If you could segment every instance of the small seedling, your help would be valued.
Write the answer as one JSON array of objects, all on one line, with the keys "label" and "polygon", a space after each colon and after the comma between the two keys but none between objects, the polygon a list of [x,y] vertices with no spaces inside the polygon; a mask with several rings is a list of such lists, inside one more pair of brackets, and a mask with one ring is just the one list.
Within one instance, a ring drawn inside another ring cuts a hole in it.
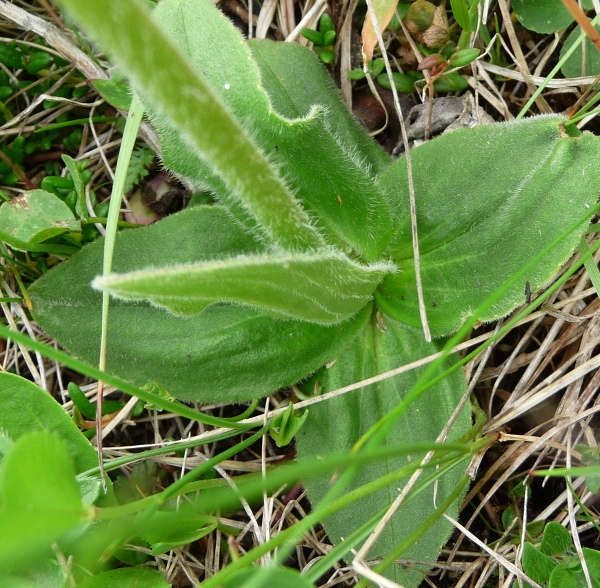
[{"label": "small seedling", "polygon": [[321,16],[319,23],[318,30],[304,28],[301,32],[302,36],[313,43],[315,51],[322,61],[327,64],[333,63],[335,56],[333,46],[336,37],[336,33],[331,16],[326,13]]},{"label": "small seedling", "polygon": [[[567,588],[579,586],[587,586],[585,575],[575,549],[572,538],[568,530],[558,523],[551,521],[546,524],[541,541],[537,548],[532,542],[526,542],[523,549],[522,563],[524,572],[533,580],[547,588]],[[594,588],[600,585],[600,551],[584,547],[582,551]]]}]

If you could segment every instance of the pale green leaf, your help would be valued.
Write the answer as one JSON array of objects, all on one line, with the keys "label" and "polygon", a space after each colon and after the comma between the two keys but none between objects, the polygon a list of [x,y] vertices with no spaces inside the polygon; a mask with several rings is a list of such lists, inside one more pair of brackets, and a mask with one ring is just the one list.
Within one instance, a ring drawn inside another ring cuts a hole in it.
[{"label": "pale green leaf", "polygon": [[[421,371],[413,370],[398,376],[310,407],[308,420],[296,436],[299,460],[329,453],[348,451],[369,428],[395,408],[421,375]],[[324,369],[313,377],[307,387],[309,392],[318,383],[322,392],[328,392],[387,371],[438,351],[441,345],[425,343],[420,331],[386,317],[372,318],[354,342],[329,369]],[[386,438],[385,444],[397,447],[406,444],[435,441],[467,387],[461,372],[457,370],[416,400],[394,426]],[[391,503],[397,495],[399,484],[395,483],[386,489],[364,498],[322,521],[330,538],[337,543]],[[381,538],[369,555],[386,555],[415,529],[433,510],[433,487],[411,499],[410,505],[400,510],[387,526]],[[403,557],[433,562],[453,529],[447,522],[438,521]],[[386,475],[411,462],[404,458],[394,458],[363,467],[348,490]],[[455,488],[465,470],[458,467],[439,481],[436,500],[438,504]],[[331,476],[324,476],[318,480],[307,480],[305,484],[312,502],[319,502],[331,487]],[[403,586],[414,587],[422,580],[423,574],[413,569],[406,569],[396,566],[390,577]],[[470,428],[470,412],[467,407],[460,415],[449,438],[456,439]],[[447,513],[454,517],[457,507],[456,503]],[[448,359],[446,367],[454,360]]]},{"label": "pale green leaf", "polygon": [[0,208],[0,230],[25,243],[35,244],[56,236],[67,231],[81,231],[81,222],[76,219],[67,205],[55,195],[43,190],[34,190],[5,202]]},{"label": "pale green leaf", "polygon": [[194,265],[186,265],[97,277],[92,286],[122,299],[137,300],[143,299],[180,315],[196,314],[214,303],[230,302],[248,305],[281,318],[292,318],[322,324],[331,324],[347,319],[366,305],[378,284],[393,267],[382,263],[367,267],[359,265],[338,252],[309,254],[287,254],[263,256],[244,256]]},{"label": "pale green leaf", "polygon": [[[240,33],[208,0],[168,1],[160,4],[156,14],[162,24],[212,90],[251,133],[252,137],[267,155],[269,162],[277,168],[303,206],[312,212],[311,218],[329,242],[346,249],[350,246],[370,261],[376,260],[389,241],[391,230],[390,214],[372,175],[391,161],[348,113],[330,79],[313,53],[295,44],[256,40],[251,45],[252,54]],[[247,212],[230,197],[229,188],[186,144],[182,135],[166,119],[151,112],[150,117],[161,133],[165,164],[173,170],[194,180],[198,185],[208,187],[248,226],[253,226]]]},{"label": "pale green leaf", "polygon": [[[251,309],[227,305],[217,305],[192,318],[179,318],[146,303],[125,303],[114,299],[109,316],[108,370],[140,386],[156,380],[176,397],[195,401],[241,400],[263,396],[282,386],[293,384],[331,359],[351,341],[370,312],[370,304],[346,322],[328,327],[303,322],[277,320]],[[186,210],[151,226],[117,234],[113,270],[117,272],[135,271],[152,265],[194,263],[234,255],[251,255],[262,251],[262,245],[243,232],[222,207],[200,207]],[[66,348],[93,364],[97,362],[99,346],[101,295],[88,285],[102,269],[103,241],[99,240],[87,246],[76,256],[47,273],[30,288],[35,319]]]},{"label": "pale green leaf", "polygon": [[[60,3],[71,13],[73,17],[123,68],[138,91],[151,98],[152,105],[185,140],[222,180],[231,198],[247,211],[273,243],[286,249],[303,250],[318,248],[323,242],[277,172],[271,167],[267,158],[219,99],[210,85],[194,69],[170,40],[158,20],[160,14],[153,17],[141,3],[133,0],[115,3],[110,0],[64,0]],[[222,89],[226,91],[236,84],[236,79],[230,79]]]},{"label": "pale green leaf", "polygon": [[50,552],[50,547],[66,533],[86,520],[85,512],[75,480],[74,469],[65,444],[58,435],[47,431],[38,431],[23,436],[15,443],[13,448],[3,459],[0,474],[0,571],[25,570],[24,566],[37,562],[40,555]]},{"label": "pale green leaf", "polygon": [[[589,133],[573,138],[561,132],[562,117],[546,116],[515,122],[484,126],[457,131],[429,142],[411,151],[414,179],[424,296],[431,333],[438,336],[453,332],[491,295],[542,250],[584,217],[597,198],[600,180],[597,163],[600,157],[600,140]],[[416,326],[420,324],[415,282],[410,221],[406,219],[398,225],[391,256],[400,268],[397,274],[386,278],[375,298],[382,307],[398,319]],[[486,321],[505,315],[525,300],[525,284],[528,280],[533,292],[546,284],[571,254],[587,226],[583,223],[541,260],[531,266],[522,282],[513,284],[479,319]],[[406,168],[404,160],[400,160],[382,176],[381,181],[393,196],[398,194],[400,208],[408,208],[408,196],[402,187],[406,185]]]}]

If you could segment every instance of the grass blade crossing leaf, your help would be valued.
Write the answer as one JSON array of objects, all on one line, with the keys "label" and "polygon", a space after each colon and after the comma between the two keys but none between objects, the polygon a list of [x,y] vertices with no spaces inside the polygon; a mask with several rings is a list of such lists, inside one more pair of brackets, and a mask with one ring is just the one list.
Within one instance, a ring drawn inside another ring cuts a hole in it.
[{"label": "grass blade crossing leaf", "polygon": [[[216,305],[193,317],[179,318],[144,302],[132,303],[113,300],[110,307],[107,370],[139,385],[158,380],[171,394],[182,399],[212,402],[218,399],[238,401],[263,396],[280,387],[292,384],[314,371],[330,360],[353,339],[371,311],[370,304],[349,320],[329,327],[305,322],[277,320],[252,309],[229,305]],[[113,267],[114,272],[132,272],[153,265],[197,263],[226,256],[251,255],[264,252],[264,246],[243,231],[221,206],[191,208],[151,226],[117,234]],[[102,271],[103,239],[82,248],[81,254],[53,269],[35,283],[30,290],[35,319],[64,346],[93,365],[98,360],[102,294],[91,289],[89,282]]]},{"label": "grass blade crossing leaf", "polygon": [[61,4],[82,24],[123,67],[130,76],[136,88],[151,98],[154,108],[165,116],[186,140],[223,180],[234,198],[255,218],[269,239],[285,249],[306,250],[318,248],[322,243],[318,234],[311,225],[308,216],[302,211],[282,180],[269,164],[267,159],[206,83],[177,49],[161,27],[137,0],[115,3],[110,0],[97,0],[92,3],[82,0],[64,0]]},{"label": "grass blade crossing leaf", "polygon": [[[422,374],[415,370],[357,391],[351,392],[311,407],[307,421],[296,437],[299,460],[334,452],[349,451],[365,432],[398,404]],[[439,350],[442,346],[439,342],[427,344],[418,330],[397,322],[389,317],[372,318],[364,326],[360,334],[329,369],[323,369],[309,380],[307,387],[311,392],[317,381],[322,392],[328,392],[387,371]],[[384,446],[435,441],[467,387],[461,372],[456,371],[441,383],[416,400],[388,434]],[[394,501],[398,491],[395,484],[327,518],[323,523],[332,540],[337,542]],[[372,555],[386,555],[417,527],[432,509],[433,492],[433,488],[411,499],[410,507],[402,508],[392,519],[376,545]],[[403,556],[433,561],[452,529],[448,523],[439,521]],[[396,458],[363,466],[346,492],[406,465],[410,460]],[[331,487],[330,475],[305,482],[310,500],[318,504]],[[421,572],[396,566],[390,577],[403,586],[417,586],[424,577]],[[440,480],[437,495],[438,504],[454,489],[464,472],[458,467]],[[471,426],[469,409],[464,409],[451,433],[451,439],[463,435]],[[451,512],[457,513],[455,504]]]},{"label": "grass blade crossing leaf", "polygon": [[[439,336],[455,331],[485,300],[538,253],[584,216],[597,199],[600,182],[596,170],[600,152],[600,140],[589,133],[569,138],[561,129],[563,117],[545,116],[499,125],[484,126],[445,135],[411,151],[417,203],[423,286],[430,326],[434,335]],[[396,318],[415,326],[419,324],[411,254],[410,225],[405,222],[399,224],[392,246],[392,257],[403,271],[386,278],[376,297],[382,308]],[[536,263],[526,278],[534,291],[545,285],[572,253],[585,229],[583,223],[579,232],[574,232],[541,261]],[[480,320],[490,320],[504,315],[525,301],[524,283],[516,283]],[[389,190],[398,190],[406,178],[405,163],[401,159],[382,176],[382,183]],[[462,163],[458,169],[447,153],[461,153]],[[492,157],[488,145],[494,145]]]}]

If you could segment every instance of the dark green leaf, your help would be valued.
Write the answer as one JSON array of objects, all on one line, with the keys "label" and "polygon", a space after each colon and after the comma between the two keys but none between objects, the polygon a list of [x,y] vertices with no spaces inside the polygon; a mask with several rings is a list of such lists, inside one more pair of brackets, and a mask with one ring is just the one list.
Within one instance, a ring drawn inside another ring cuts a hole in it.
[{"label": "dark green leaf", "polygon": [[22,56],[21,52],[15,48],[0,42],[0,62],[8,67],[15,69],[19,69],[23,67]]},{"label": "dark green leaf", "polygon": [[540,583],[547,583],[553,570],[555,569],[556,563],[547,555],[538,550],[533,544],[526,542],[523,547],[522,563],[524,572],[534,581]]}]

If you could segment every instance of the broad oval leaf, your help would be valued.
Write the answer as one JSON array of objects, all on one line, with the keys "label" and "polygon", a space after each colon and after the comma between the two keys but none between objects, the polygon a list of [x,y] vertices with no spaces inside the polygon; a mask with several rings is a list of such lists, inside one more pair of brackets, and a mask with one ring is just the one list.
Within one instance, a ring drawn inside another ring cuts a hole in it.
[{"label": "broad oval leaf", "polygon": [[[322,366],[352,341],[370,312],[370,304],[345,323],[329,327],[290,320],[277,320],[251,309],[227,305],[214,306],[191,318],[176,317],[147,303],[124,303],[114,299],[110,306],[108,338],[108,370],[138,385],[158,380],[172,395],[182,399],[209,402],[231,400],[239,401],[263,396],[280,387],[294,383]],[[117,234],[113,269],[118,272],[136,271],[153,264],[194,263],[231,255],[248,255],[261,252],[263,246],[239,227],[222,207],[193,207],[151,226]],[[85,247],[81,252],[44,275],[30,289],[34,315],[42,327],[73,353],[91,363],[98,361],[102,296],[88,285],[102,269],[103,241],[99,240]]]},{"label": "broad oval leaf", "polygon": [[[310,407],[308,419],[297,435],[298,459],[322,455],[327,452],[348,452],[363,433],[394,409],[422,374],[422,370],[414,370],[359,390],[342,395]],[[317,381],[323,392],[328,392],[387,371],[439,351],[440,343],[425,344],[421,331],[387,317],[370,320],[350,347],[346,349],[333,366],[318,373],[311,379],[310,389]],[[386,437],[385,444],[396,447],[417,442],[434,442],[467,388],[461,371],[457,370],[413,402]],[[338,543],[392,502],[398,494],[398,481],[386,489],[364,498],[323,521],[323,525],[334,543]],[[369,556],[386,555],[416,528],[433,510],[433,487],[415,497],[393,517]],[[439,521],[401,557],[414,557],[422,561],[434,561],[452,530],[447,522]],[[410,462],[405,458],[393,458],[362,468],[347,491],[394,471]],[[440,480],[435,504],[439,504],[456,486],[465,472],[458,466]],[[422,579],[424,574],[412,569],[396,567],[389,576],[403,586],[416,587]],[[331,487],[331,475],[315,480],[306,480],[310,501],[319,502]],[[456,439],[471,428],[469,408],[463,410],[452,430],[450,439]],[[456,515],[457,503],[446,512],[451,516]],[[449,358],[444,367],[448,367],[454,360]]]},{"label": "broad oval leaf", "polygon": [[74,465],[76,474],[98,466],[98,458],[95,450],[89,441],[78,429],[61,405],[49,394],[31,382],[19,376],[7,373],[0,373],[0,430],[7,434],[12,440],[17,440],[26,434],[39,430],[47,430],[56,433],[65,442]]},{"label": "broad oval leaf", "polygon": [[[597,198],[600,185],[600,139],[586,132],[575,138],[566,136],[561,127],[565,120],[553,115],[456,131],[411,150],[415,189],[424,296],[432,334],[439,336],[455,331],[489,297],[537,254],[584,217]],[[386,279],[375,296],[379,306],[398,319],[416,326],[420,324],[415,282],[410,220],[400,223],[392,245],[392,257],[400,271]],[[586,227],[584,222],[546,256],[531,267],[522,282],[514,284],[478,319],[486,321],[505,315],[525,300],[525,282],[529,281],[532,292],[544,286],[570,256]],[[402,158],[383,174],[381,182],[391,194],[399,194],[399,207],[408,208],[408,196],[403,192],[406,181],[406,165]],[[460,154],[460,166],[455,154]]]},{"label": "broad oval leaf", "polygon": [[178,315],[194,315],[215,303],[232,302],[251,306],[280,318],[291,318],[321,324],[334,324],[350,317],[366,305],[378,284],[394,266],[382,263],[365,267],[336,252],[318,252],[314,254],[285,254],[261,256],[244,256],[198,264],[145,270],[124,274],[116,274],[96,277],[92,286],[119,298],[133,300],[145,299]]}]

